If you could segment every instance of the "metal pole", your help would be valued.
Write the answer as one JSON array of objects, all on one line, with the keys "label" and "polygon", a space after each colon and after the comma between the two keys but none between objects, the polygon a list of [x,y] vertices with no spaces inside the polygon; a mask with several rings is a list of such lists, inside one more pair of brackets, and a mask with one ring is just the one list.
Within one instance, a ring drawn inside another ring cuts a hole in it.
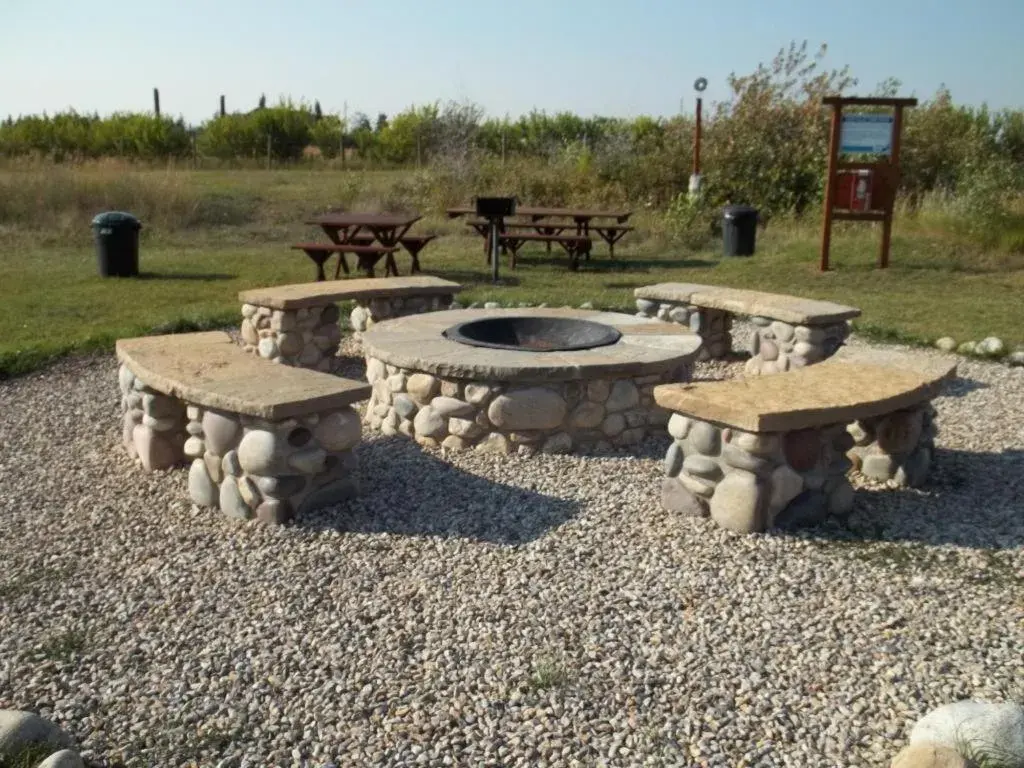
[{"label": "metal pole", "polygon": [[702,119],[702,99],[698,97],[696,100],[696,111],[695,134],[693,157],[693,174],[698,177],[700,173],[700,153],[701,141]]},{"label": "metal pole", "polygon": [[696,103],[695,128],[692,167],[693,168],[689,183],[688,193],[691,200],[697,198],[700,193],[701,184],[700,167],[700,153],[702,122],[702,99],[697,96]]},{"label": "metal pole", "polygon": [[492,217],[490,220],[490,226],[492,274],[492,280],[495,284],[499,282],[499,219]]}]

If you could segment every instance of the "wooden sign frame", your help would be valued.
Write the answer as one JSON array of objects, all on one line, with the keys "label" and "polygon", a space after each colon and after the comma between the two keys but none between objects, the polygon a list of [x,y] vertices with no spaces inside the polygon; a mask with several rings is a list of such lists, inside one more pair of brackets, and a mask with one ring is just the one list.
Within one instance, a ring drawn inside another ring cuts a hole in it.
[{"label": "wooden sign frame", "polygon": [[[881,221],[883,225],[881,247],[879,257],[879,268],[888,268],[894,202],[900,181],[899,158],[902,132],[904,108],[917,106],[917,98],[825,97],[822,103],[832,108],[827,178],[825,192],[823,226],[820,259],[820,271],[828,271],[833,220]],[[843,110],[847,106],[889,107],[893,109],[892,135],[889,155],[873,162],[848,162],[839,160]],[[872,206],[864,211],[836,210],[838,178],[842,172],[867,171],[871,172]],[[873,203],[882,203],[877,208]]]}]

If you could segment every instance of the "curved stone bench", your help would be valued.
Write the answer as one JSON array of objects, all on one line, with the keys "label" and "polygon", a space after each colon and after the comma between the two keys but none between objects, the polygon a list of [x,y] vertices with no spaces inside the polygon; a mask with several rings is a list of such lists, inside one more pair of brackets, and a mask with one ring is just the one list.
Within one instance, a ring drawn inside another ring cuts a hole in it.
[{"label": "curved stone bench", "polygon": [[731,326],[733,315],[749,316],[756,327],[752,348],[753,357],[746,364],[745,372],[750,375],[780,372],[813,364],[829,357],[841,347],[849,333],[848,320],[862,315],[859,308],[793,296],[724,287],[681,283],[663,283],[635,289],[636,304],[639,315],[673,321],[685,325],[702,337],[704,344],[700,360],[724,358],[732,349]]},{"label": "curved stone bench", "polygon": [[147,470],[167,469],[190,459],[189,494],[197,505],[219,508],[231,517],[284,523],[295,511],[333,504],[350,496],[357,490],[355,449],[361,438],[360,418],[350,404],[369,398],[371,387],[366,384],[319,372],[274,365],[246,353],[223,331],[120,339],[116,343],[123,414],[123,439],[126,449]]},{"label": "curved stone bench", "polygon": [[462,290],[462,285],[431,276],[322,281],[248,290],[239,293],[242,309],[241,335],[245,349],[273,362],[325,371],[332,370],[341,335],[337,302],[354,301],[357,305],[350,315],[351,328],[358,333],[366,330],[379,320],[450,308],[454,295]]},{"label": "curved stone bench", "polygon": [[653,390],[656,403],[673,412],[667,427],[674,441],[666,453],[662,504],[671,511],[702,516],[708,514],[721,526],[737,532],[763,531],[778,522],[799,523],[818,521],[828,514],[844,515],[852,505],[854,491],[846,475],[851,468],[878,479],[891,479],[902,485],[919,485],[924,481],[932,456],[935,431],[931,403],[957,369],[948,363],[912,370],[850,359],[834,359],[818,365],[771,376],[726,381],[660,385]]}]

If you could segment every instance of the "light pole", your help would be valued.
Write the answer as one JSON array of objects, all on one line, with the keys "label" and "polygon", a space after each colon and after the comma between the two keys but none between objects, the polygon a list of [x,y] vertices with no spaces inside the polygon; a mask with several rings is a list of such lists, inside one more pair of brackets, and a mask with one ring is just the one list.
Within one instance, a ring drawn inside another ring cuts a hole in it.
[{"label": "light pole", "polygon": [[707,79],[700,76],[694,83],[694,88],[698,94],[696,100],[695,131],[694,138],[692,175],[689,180],[689,198],[694,199],[700,196],[701,186],[700,163],[700,153],[702,122],[702,99],[700,95],[707,87]]}]

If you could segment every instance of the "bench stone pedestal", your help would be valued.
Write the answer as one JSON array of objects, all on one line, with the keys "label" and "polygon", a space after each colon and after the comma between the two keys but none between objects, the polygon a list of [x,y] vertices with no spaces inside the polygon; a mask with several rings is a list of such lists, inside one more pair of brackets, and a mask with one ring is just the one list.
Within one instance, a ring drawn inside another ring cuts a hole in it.
[{"label": "bench stone pedestal", "polygon": [[361,438],[360,416],[350,405],[370,396],[370,387],[362,382],[288,366],[276,366],[244,352],[225,332],[208,332],[117,340],[125,449],[148,470],[165,470],[188,462],[188,494],[197,505],[218,508],[230,517],[282,524],[298,512],[339,503],[358,492],[356,448]]},{"label": "bench stone pedestal", "polygon": [[703,344],[699,359],[704,360],[725,358],[732,350],[731,328],[733,316],[748,316],[756,327],[751,358],[744,369],[747,375],[778,373],[820,362],[835,354],[849,334],[848,320],[861,314],[857,308],[798,297],[723,287],[680,283],[664,283],[639,288],[635,291],[638,316],[657,318],[686,325],[701,337]]},{"label": "bench stone pedestal", "polygon": [[218,508],[231,517],[283,524],[297,511],[337,503],[357,494],[357,461],[353,450],[361,439],[360,415],[349,406],[303,416],[273,421],[186,403],[149,388],[123,364],[119,370],[124,414],[124,444],[130,456],[139,460],[145,470],[165,470],[190,460],[188,486],[191,499],[200,506]]},{"label": "bench stone pedestal", "polygon": [[819,325],[791,324],[761,316],[754,316],[749,319],[757,327],[752,342],[752,356],[745,366],[745,374],[752,375],[783,372],[793,368],[799,368],[822,361],[832,356],[842,346],[851,331],[847,322]]},{"label": "bench stone pedestal", "polygon": [[856,421],[848,427],[854,444],[849,453],[854,469],[869,478],[877,481],[890,482],[903,487],[918,487],[924,483],[931,463],[937,429],[934,419],[936,411],[929,402],[919,406],[878,417]]},{"label": "bench stone pedestal", "polygon": [[340,312],[336,305],[307,307],[291,310],[281,310],[246,303],[242,305],[241,337],[245,349],[273,362],[331,372],[342,334],[338,323]]},{"label": "bench stone pedestal", "polygon": [[189,494],[196,504],[220,509],[229,516],[241,519],[257,518],[264,522],[284,523],[296,512],[337,503],[356,495],[358,462],[353,451],[360,439],[359,415],[350,407],[278,421],[271,421],[189,405],[188,437],[183,451],[191,461],[189,473]]},{"label": "bench stone pedestal", "polygon": [[696,360],[722,359],[732,352],[731,328],[732,324],[732,315],[725,311],[698,307],[681,302],[660,302],[643,299],[637,299],[636,304],[638,309],[637,316],[657,319],[676,323],[687,327],[701,338],[702,344]]},{"label": "bench stone pedestal", "polygon": [[845,475],[852,464],[845,454],[854,441],[842,423],[781,433],[752,433],[677,414],[671,417],[668,428],[673,440],[665,458],[662,504],[670,511],[697,516],[709,515],[722,527],[741,533],[763,531],[785,518],[789,521],[803,523],[816,522],[831,514],[844,516],[852,507],[853,489]]},{"label": "bench stone pedestal", "polygon": [[454,294],[443,294],[441,295],[403,296],[389,297],[383,296],[365,300],[357,298],[356,305],[350,315],[350,325],[357,334],[367,330],[377,322],[388,319],[434,311],[449,310],[454,300]]},{"label": "bench stone pedestal", "polygon": [[870,478],[915,486],[925,481],[933,450],[935,432],[932,399],[940,394],[946,381],[955,374],[956,367],[940,360],[907,367],[873,355],[856,356],[845,350],[824,363],[770,376],[655,386],[655,402],[673,412],[667,426],[673,441],[665,457],[662,503],[667,509],[680,513],[711,516],[719,525],[737,532],[762,531],[771,526],[813,524],[828,515],[845,515],[853,503],[853,488],[846,475],[854,468]]},{"label": "bench stone pedestal", "polygon": [[122,396],[121,402],[123,417],[123,444],[131,457],[138,460],[147,471],[168,469],[182,462],[184,457],[183,448],[187,438],[185,405],[175,398],[167,396],[149,387],[123,364],[119,367],[119,384]]}]

